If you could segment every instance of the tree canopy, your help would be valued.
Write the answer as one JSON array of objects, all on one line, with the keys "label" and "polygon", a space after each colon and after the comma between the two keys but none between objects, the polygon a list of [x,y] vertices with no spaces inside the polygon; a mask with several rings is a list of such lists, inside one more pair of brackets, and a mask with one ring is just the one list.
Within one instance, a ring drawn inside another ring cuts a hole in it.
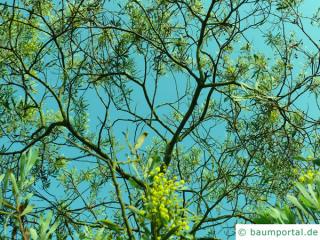
[{"label": "tree canopy", "polygon": [[0,0],[0,139],[1,149],[0,235],[2,239],[158,239],[232,239],[235,223],[254,223],[253,215],[257,206],[266,206],[294,191],[294,182],[309,183],[318,177],[319,117],[318,95],[320,84],[320,42],[315,33],[320,27],[320,6],[310,1],[266,0],[210,0],[133,0],[129,1],[103,0]]}]

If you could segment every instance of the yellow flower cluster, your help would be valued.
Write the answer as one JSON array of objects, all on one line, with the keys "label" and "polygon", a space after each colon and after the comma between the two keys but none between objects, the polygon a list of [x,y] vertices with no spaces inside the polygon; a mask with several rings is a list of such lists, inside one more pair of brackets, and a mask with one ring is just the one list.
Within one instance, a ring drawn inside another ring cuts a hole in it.
[{"label": "yellow flower cluster", "polygon": [[[308,169],[310,170],[308,170],[304,172],[303,173],[303,174],[299,176],[298,181],[302,183],[309,183],[313,182],[316,177],[320,175],[319,171]],[[293,172],[296,174],[298,174],[298,170],[297,169],[293,169]]]},{"label": "yellow flower cluster", "polygon": [[180,235],[183,231],[187,231],[189,227],[187,220],[182,216],[185,210],[179,205],[180,201],[177,196],[176,191],[181,188],[184,184],[184,180],[178,181],[176,177],[170,180],[166,178],[164,173],[160,171],[159,167],[152,171],[153,180],[151,185],[146,192],[142,198],[146,214],[146,218],[154,221],[159,229],[166,229],[166,231],[173,229],[175,229],[176,235]]}]

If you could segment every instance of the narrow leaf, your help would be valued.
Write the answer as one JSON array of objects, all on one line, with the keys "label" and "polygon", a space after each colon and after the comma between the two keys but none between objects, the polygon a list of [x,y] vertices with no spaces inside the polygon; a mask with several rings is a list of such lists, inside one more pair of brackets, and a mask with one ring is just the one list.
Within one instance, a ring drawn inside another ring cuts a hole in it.
[{"label": "narrow leaf", "polygon": [[35,229],[31,228],[29,230],[31,237],[33,240],[37,240],[38,239],[38,235]]},{"label": "narrow leaf", "polygon": [[31,205],[28,205],[21,214],[21,216],[23,216],[31,212],[32,212],[33,208]]}]

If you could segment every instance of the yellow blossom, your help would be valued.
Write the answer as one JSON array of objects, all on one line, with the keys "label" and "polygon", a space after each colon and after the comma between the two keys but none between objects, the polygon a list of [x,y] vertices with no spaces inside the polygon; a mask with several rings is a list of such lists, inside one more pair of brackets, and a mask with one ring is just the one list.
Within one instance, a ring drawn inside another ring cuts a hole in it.
[{"label": "yellow blossom", "polygon": [[304,176],[300,176],[298,180],[300,181],[298,182],[303,182],[301,183],[305,182],[306,178]]}]

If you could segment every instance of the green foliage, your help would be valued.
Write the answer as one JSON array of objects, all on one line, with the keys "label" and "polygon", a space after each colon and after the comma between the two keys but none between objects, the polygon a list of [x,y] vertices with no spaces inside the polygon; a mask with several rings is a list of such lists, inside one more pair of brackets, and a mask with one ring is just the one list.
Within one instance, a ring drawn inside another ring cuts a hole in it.
[{"label": "green foliage", "polygon": [[[237,0],[225,1],[183,0],[117,1],[81,0],[17,0],[13,1],[0,1],[0,143],[1,199],[0,230],[1,238],[24,239],[146,239],[197,239],[204,235],[210,238],[229,238],[219,229],[233,229],[235,222],[246,222],[251,215],[247,213],[261,204],[266,204],[276,197],[280,199],[292,192],[294,182],[300,182],[296,190],[302,192],[296,198],[288,197],[293,206],[270,210],[276,217],[269,221],[283,222],[308,221],[307,213],[318,197],[317,187],[304,187],[318,179],[319,122],[314,104],[318,101],[320,68],[318,61],[319,48],[317,36],[312,35],[320,24],[319,9],[312,13],[304,10],[307,1]],[[310,157],[296,159],[305,154]]]},{"label": "green foliage", "polygon": [[[29,234],[33,240],[44,240],[51,239],[58,225],[56,220],[54,224],[50,224],[53,217],[51,210],[46,218],[42,216],[38,217],[33,212],[34,205],[32,203],[32,185],[34,184],[35,178],[32,176],[31,171],[33,169],[39,158],[38,151],[34,149],[30,149],[28,153],[23,153],[19,161],[18,177],[15,176],[12,169],[7,171],[6,174],[1,175],[1,193],[0,197],[1,215],[7,220],[3,227],[6,229],[9,227],[6,223],[9,222],[13,222],[14,232],[19,228],[21,235],[21,239],[29,239]],[[39,223],[39,227],[37,230],[33,227],[26,226],[27,218],[33,219]],[[12,195],[7,194],[10,191]]]},{"label": "green foliage", "polygon": [[295,7],[300,3],[303,1],[299,0],[281,0],[278,2],[277,9],[278,10],[286,10],[286,9]]},{"label": "green foliage", "polygon": [[320,180],[318,176],[312,183],[306,184],[296,183],[296,188],[297,192],[295,195],[291,195],[291,194],[287,196],[288,203],[281,207],[271,207],[266,209],[262,209],[258,211],[257,216],[253,221],[259,224],[299,224],[318,223],[320,218],[319,214],[320,212]]}]

